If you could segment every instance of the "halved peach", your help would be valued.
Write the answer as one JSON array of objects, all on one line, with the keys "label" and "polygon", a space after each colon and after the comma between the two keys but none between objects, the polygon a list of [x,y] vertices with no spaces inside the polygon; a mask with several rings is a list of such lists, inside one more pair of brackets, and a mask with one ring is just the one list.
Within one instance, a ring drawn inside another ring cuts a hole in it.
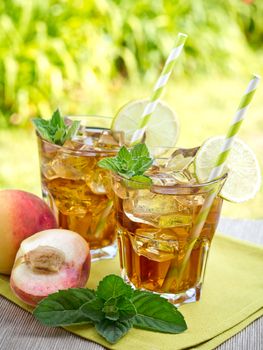
[{"label": "halved peach", "polygon": [[54,292],[65,289],[85,286],[89,275],[91,258],[88,243],[78,234],[72,231],[59,229],[52,229],[37,233],[23,241],[17,254],[11,275],[10,282],[11,289],[22,301],[30,305],[35,305],[42,299]]}]

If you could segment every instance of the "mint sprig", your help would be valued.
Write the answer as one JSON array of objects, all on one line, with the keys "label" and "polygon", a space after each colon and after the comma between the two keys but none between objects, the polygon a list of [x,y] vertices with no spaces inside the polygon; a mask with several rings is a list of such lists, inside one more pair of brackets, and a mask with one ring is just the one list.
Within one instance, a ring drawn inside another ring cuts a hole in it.
[{"label": "mint sprig", "polygon": [[50,295],[39,303],[33,312],[34,316],[42,323],[49,326],[66,326],[80,324],[93,324],[98,333],[110,343],[115,343],[128,332],[130,328],[134,327],[154,331],[174,334],[183,332],[187,327],[183,316],[177,309],[165,299],[156,294],[149,292],[134,290],[123,281],[121,277],[114,275],[108,275],[100,282],[96,291],[85,288],[71,289],[60,291]]},{"label": "mint sprig", "polygon": [[50,120],[46,120],[41,118],[35,118],[32,120],[35,126],[41,137],[50,142],[61,146],[68,140],[72,139],[76,134],[79,128],[80,121],[74,121],[69,125],[66,124],[64,119],[61,115],[59,110],[57,109],[53,114]]},{"label": "mint sprig", "polygon": [[152,181],[148,176],[144,175],[145,171],[149,169],[153,163],[153,158],[151,157],[147,147],[145,144],[136,144],[130,151],[124,146],[122,146],[118,153],[116,157],[105,158],[99,161],[98,164],[101,167],[112,171],[118,174],[126,179],[145,184],[146,185],[151,185]]}]

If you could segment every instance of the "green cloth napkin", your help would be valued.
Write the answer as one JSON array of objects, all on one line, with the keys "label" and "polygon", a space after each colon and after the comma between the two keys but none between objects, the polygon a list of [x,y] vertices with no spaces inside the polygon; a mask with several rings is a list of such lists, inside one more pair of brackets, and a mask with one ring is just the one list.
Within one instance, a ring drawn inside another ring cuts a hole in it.
[{"label": "green cloth napkin", "polygon": [[[136,329],[132,329],[116,345],[111,345],[98,335],[92,326],[83,326],[65,327],[68,331],[96,342],[110,349],[149,350],[170,350],[189,349],[208,350],[214,348],[241,330],[254,320],[263,315],[263,248],[246,242],[220,235],[216,235],[213,242],[208,262],[206,276],[201,301],[181,306],[180,310],[185,317],[189,329],[181,334],[175,335],[158,333]],[[111,260],[106,260],[93,263],[87,287],[96,288],[98,281],[108,274],[112,273],[119,274],[119,265],[118,258]],[[25,309],[32,310],[17,299],[12,293],[9,288],[8,278],[0,275],[0,294],[11,300]]]}]

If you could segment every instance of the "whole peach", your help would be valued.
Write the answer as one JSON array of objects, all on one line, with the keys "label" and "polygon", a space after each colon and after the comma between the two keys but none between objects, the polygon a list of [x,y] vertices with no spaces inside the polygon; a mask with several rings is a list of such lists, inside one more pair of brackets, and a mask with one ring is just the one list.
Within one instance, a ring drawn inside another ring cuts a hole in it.
[{"label": "whole peach", "polygon": [[0,273],[6,274],[10,274],[15,258],[21,242],[26,238],[37,232],[47,229],[56,228],[57,226],[56,220],[52,212],[46,203],[38,197],[30,193],[19,190],[2,190],[0,193],[0,267]]}]

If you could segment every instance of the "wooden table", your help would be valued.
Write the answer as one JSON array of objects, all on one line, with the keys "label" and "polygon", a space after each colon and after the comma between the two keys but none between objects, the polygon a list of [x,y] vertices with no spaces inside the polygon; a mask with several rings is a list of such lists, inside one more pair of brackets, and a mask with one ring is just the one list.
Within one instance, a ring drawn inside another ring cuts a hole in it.
[{"label": "wooden table", "polygon": [[[0,350],[101,350],[106,349],[99,345],[76,336],[60,328],[49,328],[42,325],[35,320],[32,315],[17,306],[4,298],[0,296]],[[261,317],[235,336],[231,338],[219,346],[217,350],[263,350],[263,317]],[[246,220],[222,219],[217,230],[222,233],[263,245],[263,220],[254,220],[256,221]]]}]

